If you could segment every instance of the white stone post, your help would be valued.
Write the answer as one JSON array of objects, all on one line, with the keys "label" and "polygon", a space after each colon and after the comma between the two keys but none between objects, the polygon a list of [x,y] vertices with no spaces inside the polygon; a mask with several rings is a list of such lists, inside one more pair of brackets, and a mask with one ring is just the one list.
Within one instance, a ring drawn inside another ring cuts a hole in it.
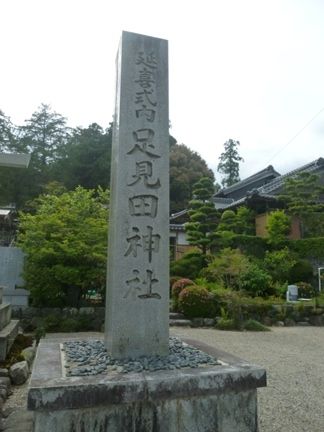
[{"label": "white stone post", "polygon": [[116,102],[113,137],[109,237],[105,335],[105,343],[108,351],[114,358],[135,357],[146,355],[167,355],[169,342],[169,127],[168,104],[168,42],[164,40],[127,32],[123,32],[117,58],[117,71]]}]

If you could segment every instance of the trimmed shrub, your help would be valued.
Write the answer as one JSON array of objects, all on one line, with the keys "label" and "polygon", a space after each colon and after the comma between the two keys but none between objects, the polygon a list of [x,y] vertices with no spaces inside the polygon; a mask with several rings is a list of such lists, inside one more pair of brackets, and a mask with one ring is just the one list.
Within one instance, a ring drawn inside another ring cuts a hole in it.
[{"label": "trimmed shrub", "polygon": [[195,279],[199,274],[202,269],[207,265],[207,257],[200,252],[194,251],[196,252],[189,252],[180,259],[176,261],[171,262],[170,267],[170,274],[173,276],[178,276],[187,278],[191,279]]},{"label": "trimmed shrub", "polygon": [[264,270],[255,264],[251,264],[245,273],[243,273],[240,279],[241,288],[249,294],[253,296],[265,296],[269,295],[274,294],[274,290],[272,287],[272,279],[270,275]]},{"label": "trimmed shrub", "polygon": [[200,317],[215,317],[216,313],[215,300],[214,295],[205,288],[200,286],[193,285],[195,286],[188,286],[182,290],[179,296],[178,302],[179,308],[184,315],[189,318]]},{"label": "trimmed shrub", "polygon": [[217,322],[216,327],[217,329],[222,330],[238,330],[237,324],[236,323],[234,319],[222,318],[220,318]]},{"label": "trimmed shrub", "polygon": [[238,249],[225,248],[209,263],[208,267],[201,272],[201,275],[205,277],[209,282],[216,282],[220,283],[228,288],[240,289],[240,279],[241,275],[247,271],[250,265],[248,258],[241,253]]},{"label": "trimmed shrub", "polygon": [[191,285],[195,285],[193,281],[189,279],[183,278],[182,279],[178,279],[172,286],[172,296],[174,299],[178,299],[180,292],[186,287]]},{"label": "trimmed shrub", "polygon": [[313,272],[313,268],[311,264],[308,260],[304,259],[299,259],[296,263],[291,269],[289,277],[289,282],[294,283],[297,281],[301,281],[309,283],[313,280],[314,275]]},{"label": "trimmed shrub", "polygon": [[248,319],[244,324],[244,330],[251,331],[270,331],[270,328],[267,327],[258,321],[252,319]]},{"label": "trimmed shrub", "polygon": [[303,298],[312,298],[316,296],[317,294],[316,289],[309,283],[303,282],[299,282],[295,284],[298,286],[298,297]]}]

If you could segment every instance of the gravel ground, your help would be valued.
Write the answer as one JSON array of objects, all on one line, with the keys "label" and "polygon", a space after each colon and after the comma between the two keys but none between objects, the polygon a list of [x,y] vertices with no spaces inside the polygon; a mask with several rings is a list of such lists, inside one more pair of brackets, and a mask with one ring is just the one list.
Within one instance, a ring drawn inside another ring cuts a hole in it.
[{"label": "gravel ground", "polygon": [[[211,329],[195,329],[178,327],[171,329],[171,335],[196,339],[261,366],[267,370],[268,386],[258,390],[260,432],[324,432],[324,327],[295,327],[273,328],[271,332],[228,332]],[[6,403],[7,408],[26,407],[27,385],[15,387],[13,394]],[[16,427],[7,431],[16,431]],[[59,334],[51,337],[60,337]],[[99,333],[92,336],[98,337]]]},{"label": "gravel ground", "polygon": [[228,332],[211,329],[187,329],[178,327],[172,330],[172,334],[199,340],[213,346],[266,368],[268,385],[258,390],[260,432],[324,432],[324,327],[295,327],[273,328],[271,332]]}]

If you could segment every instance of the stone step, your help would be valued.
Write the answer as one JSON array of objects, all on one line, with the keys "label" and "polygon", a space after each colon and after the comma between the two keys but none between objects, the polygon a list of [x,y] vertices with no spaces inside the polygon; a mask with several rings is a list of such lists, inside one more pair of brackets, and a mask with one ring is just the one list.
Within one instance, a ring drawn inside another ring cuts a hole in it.
[{"label": "stone step", "polygon": [[185,319],[184,315],[180,313],[172,312],[169,313],[169,318],[174,320],[175,319]]},{"label": "stone step", "polygon": [[169,321],[169,325],[172,326],[190,327],[191,325],[191,321],[186,319],[170,319]]},{"label": "stone step", "polygon": [[11,319],[11,312],[12,312],[11,308],[11,304],[7,303],[3,303],[1,304],[0,305],[0,331],[4,329],[9,323]]},{"label": "stone step", "polygon": [[11,320],[9,324],[4,328],[0,331],[0,361],[6,360],[5,359],[7,354],[18,333],[19,320]]}]

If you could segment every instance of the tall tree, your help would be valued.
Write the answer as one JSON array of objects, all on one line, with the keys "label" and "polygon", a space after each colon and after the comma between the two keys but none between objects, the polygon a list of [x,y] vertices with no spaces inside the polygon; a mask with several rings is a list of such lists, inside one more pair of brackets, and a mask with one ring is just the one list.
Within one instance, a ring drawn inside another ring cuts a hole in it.
[{"label": "tall tree", "polygon": [[7,117],[0,109],[0,152],[10,152],[14,150],[15,150],[16,143],[17,141],[15,128],[11,121],[9,117]]},{"label": "tall tree", "polygon": [[239,172],[239,163],[245,160],[241,157],[238,152],[238,146],[240,145],[239,141],[230,139],[224,143],[224,152],[222,152],[219,158],[219,163],[217,167],[218,172],[224,175],[224,177],[221,182],[223,187],[228,187],[239,181],[240,181]]},{"label": "tall tree", "polygon": [[37,166],[40,169],[49,164],[62,157],[63,149],[67,142],[70,135],[70,130],[66,124],[66,118],[59,114],[51,110],[50,105],[42,104],[37,111],[33,113],[30,119],[25,121],[25,125],[21,127],[22,137],[22,142],[29,153],[32,153],[32,157],[35,167]]},{"label": "tall tree", "polygon": [[214,204],[210,200],[214,192],[213,181],[208,177],[203,177],[194,185],[193,198],[189,204],[189,213],[190,221],[185,224],[185,228],[189,244],[197,246],[205,255],[212,245],[215,239],[215,231],[217,227],[219,216],[218,212],[215,208]]},{"label": "tall tree", "polygon": [[102,191],[87,190],[80,187],[73,191],[64,192],[61,188],[52,188],[52,194],[46,193],[35,200],[33,213],[21,213],[18,243],[26,254],[24,273],[27,288],[31,290],[32,303],[39,306],[63,306],[69,304],[77,307],[80,296],[90,289],[104,290],[106,275],[107,223],[107,211],[108,197],[107,193]]},{"label": "tall tree", "polygon": [[2,204],[15,203],[19,209],[29,200],[35,197],[41,193],[44,187],[51,179],[50,175],[51,165],[61,157],[63,156],[65,146],[70,135],[70,131],[66,124],[66,119],[58,113],[52,111],[48,105],[42,104],[37,111],[33,113],[30,119],[26,120],[25,125],[17,128],[10,142],[10,147],[7,146],[9,151],[13,151],[31,154],[31,160],[28,169],[24,170],[15,170],[8,168],[1,169],[4,182],[1,189],[0,198]]},{"label": "tall tree", "polygon": [[170,147],[170,211],[173,213],[188,208],[188,204],[192,196],[193,190],[193,185],[202,177],[208,177],[211,181],[213,183],[215,179],[212,170],[209,169],[207,164],[203,158],[197,153],[191,150],[186,146],[182,144],[180,145],[173,141]]},{"label": "tall tree", "polygon": [[87,128],[74,128],[71,138],[66,145],[64,157],[52,166],[52,178],[63,182],[68,189],[72,189],[78,186],[90,189],[100,186],[104,188],[108,187],[110,179],[110,170],[112,137],[112,125],[106,130],[94,122]]}]

